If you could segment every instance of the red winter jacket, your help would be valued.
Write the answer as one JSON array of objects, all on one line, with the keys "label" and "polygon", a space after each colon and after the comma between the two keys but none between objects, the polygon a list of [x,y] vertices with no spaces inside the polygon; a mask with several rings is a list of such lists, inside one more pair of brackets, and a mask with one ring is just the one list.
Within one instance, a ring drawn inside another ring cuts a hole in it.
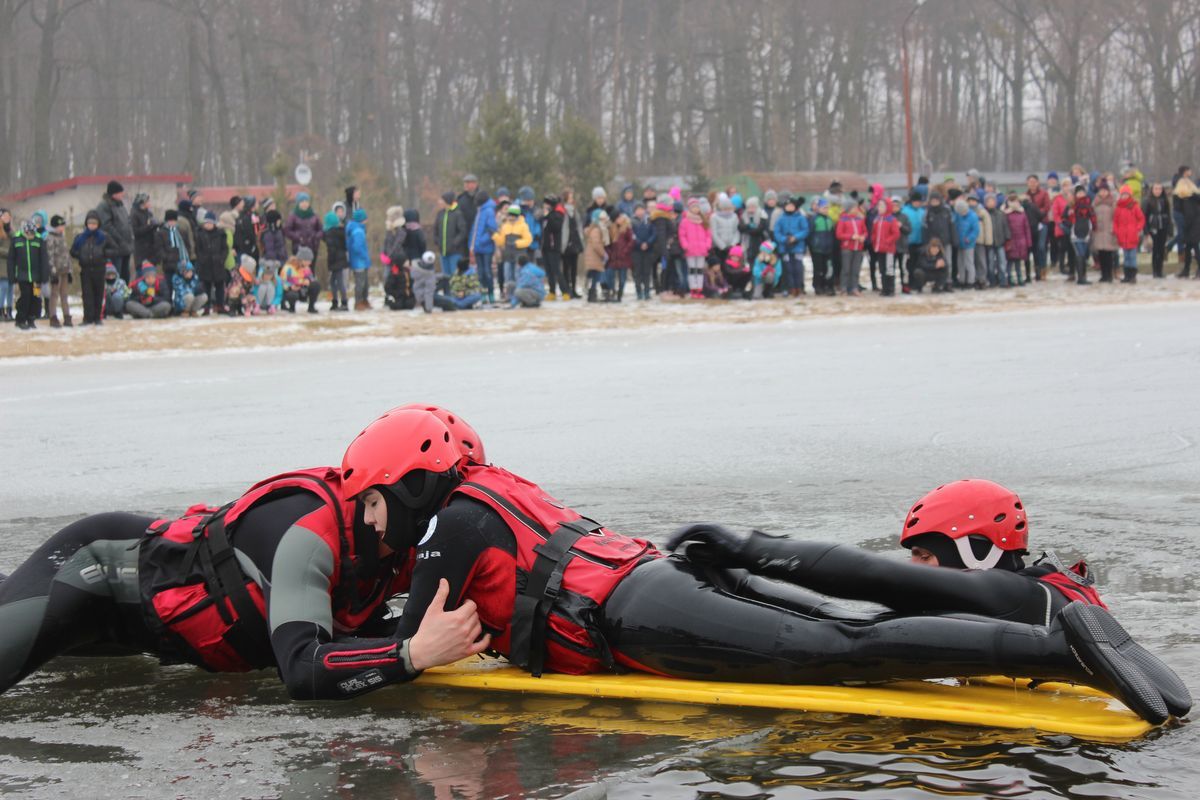
[{"label": "red winter jacket", "polygon": [[1027,257],[1033,245],[1032,235],[1027,216],[1022,208],[1018,206],[1016,210],[1007,212],[1010,231],[1010,237],[1005,246],[1006,257],[1011,260],[1022,261]]},{"label": "red winter jacket", "polygon": [[895,253],[897,243],[900,237],[900,226],[894,215],[889,214],[877,218],[871,230],[870,237],[871,250],[876,253]]},{"label": "red winter jacket", "polygon": [[[865,221],[861,216],[843,213],[837,224],[836,235],[841,244],[842,251],[863,251],[867,234]],[[854,237],[862,237],[857,239]]]},{"label": "red winter jacket", "polygon": [[1124,250],[1134,249],[1139,246],[1145,223],[1145,217],[1140,207],[1134,199],[1130,197],[1118,201],[1113,217],[1114,231],[1116,235],[1119,247]]}]

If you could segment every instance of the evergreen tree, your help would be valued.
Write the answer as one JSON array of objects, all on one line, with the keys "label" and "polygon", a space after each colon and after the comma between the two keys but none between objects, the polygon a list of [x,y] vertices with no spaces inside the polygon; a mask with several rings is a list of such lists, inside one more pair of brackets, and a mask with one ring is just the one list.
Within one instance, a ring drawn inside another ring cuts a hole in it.
[{"label": "evergreen tree", "polygon": [[687,169],[690,177],[689,184],[689,190],[692,194],[701,195],[707,194],[712,188],[712,182],[706,171],[705,163],[693,141],[689,146],[687,152]]},{"label": "evergreen tree", "polygon": [[558,128],[555,137],[560,159],[560,170],[565,182],[573,187],[580,196],[587,197],[594,186],[607,187],[613,176],[613,162],[598,131],[579,116],[568,114]]},{"label": "evergreen tree", "polygon": [[555,151],[552,145],[543,132],[528,130],[519,107],[502,94],[494,94],[485,99],[478,119],[468,136],[462,171],[476,173],[483,185],[491,190],[503,185],[515,192],[519,186],[528,185],[539,191],[548,191],[554,178]]}]

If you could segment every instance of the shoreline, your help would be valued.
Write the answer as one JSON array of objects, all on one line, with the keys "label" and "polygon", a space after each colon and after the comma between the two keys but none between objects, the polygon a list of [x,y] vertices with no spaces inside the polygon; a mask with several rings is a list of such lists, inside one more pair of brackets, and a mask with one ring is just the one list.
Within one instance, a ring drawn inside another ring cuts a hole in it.
[{"label": "shoreline", "polygon": [[239,317],[172,318],[165,320],[106,320],[103,327],[51,329],[44,319],[35,331],[19,331],[11,326],[0,327],[0,365],[95,358],[216,352],[387,343],[400,339],[463,338],[549,334],[580,334],[662,328],[780,323],[821,319],[932,316],[1200,302],[1200,280],[1142,278],[1134,285],[1115,284],[1078,287],[1056,274],[1044,282],[1010,289],[960,290],[950,294],[913,294],[884,298],[869,291],[862,297],[812,297],[751,301],[729,300],[627,300],[620,304],[589,304],[581,300],[549,302],[537,309],[494,308],[454,312],[393,311],[376,306],[372,311],[333,315],[324,307],[319,315],[281,313],[267,316]]}]

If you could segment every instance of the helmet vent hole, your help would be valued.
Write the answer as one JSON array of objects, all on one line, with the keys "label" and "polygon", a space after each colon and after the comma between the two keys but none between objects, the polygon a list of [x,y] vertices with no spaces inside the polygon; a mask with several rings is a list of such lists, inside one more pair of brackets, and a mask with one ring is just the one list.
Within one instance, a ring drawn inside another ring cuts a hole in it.
[{"label": "helmet vent hole", "polygon": [[450,436],[448,431],[444,435],[444,441],[447,443],[451,442],[450,441]]},{"label": "helmet vent hole", "polygon": [[462,442],[463,446],[468,450],[472,450],[476,447],[473,442],[464,439]]},{"label": "helmet vent hole", "polygon": [[1019,531],[1024,529],[1025,527],[1025,523],[1024,521],[1020,521],[1015,524],[1015,529]]},{"label": "helmet vent hole", "polygon": [[456,421],[453,415],[449,415],[447,419],[447,421],[451,424],[455,424]]},{"label": "helmet vent hole", "polygon": [[918,511],[923,507],[923,503],[918,503],[917,505],[912,508],[910,513],[914,513]]},{"label": "helmet vent hole", "polygon": [[906,526],[907,528],[911,528],[918,524],[919,518],[914,517],[909,520]]},{"label": "helmet vent hole", "polygon": [[1018,501],[1014,503],[1014,507],[1019,510],[1023,509],[1022,503]]},{"label": "helmet vent hole", "polygon": [[1003,522],[1006,518],[1006,514],[1002,513],[998,513],[994,518],[994,522],[997,523]]},{"label": "helmet vent hole", "polygon": [[350,477],[355,469],[351,468],[343,471],[343,479],[346,479]]},{"label": "helmet vent hole", "polygon": [[427,452],[431,445],[431,440],[427,439],[420,445],[420,452]]}]

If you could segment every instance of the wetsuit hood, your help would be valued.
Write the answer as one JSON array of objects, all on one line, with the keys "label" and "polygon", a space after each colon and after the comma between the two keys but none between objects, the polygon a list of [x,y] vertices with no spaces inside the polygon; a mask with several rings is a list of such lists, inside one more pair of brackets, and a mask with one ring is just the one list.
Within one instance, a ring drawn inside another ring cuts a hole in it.
[{"label": "wetsuit hood", "polygon": [[[937,557],[939,566],[957,569],[967,569],[958,541],[966,542],[976,562],[984,562],[993,551],[994,546],[988,538],[980,534],[973,534],[958,540],[937,532],[930,532],[911,537],[902,543],[908,550],[915,546],[926,549]],[[991,568],[1015,572],[1024,569],[1025,565],[1019,551],[1002,551],[999,560]]]}]

